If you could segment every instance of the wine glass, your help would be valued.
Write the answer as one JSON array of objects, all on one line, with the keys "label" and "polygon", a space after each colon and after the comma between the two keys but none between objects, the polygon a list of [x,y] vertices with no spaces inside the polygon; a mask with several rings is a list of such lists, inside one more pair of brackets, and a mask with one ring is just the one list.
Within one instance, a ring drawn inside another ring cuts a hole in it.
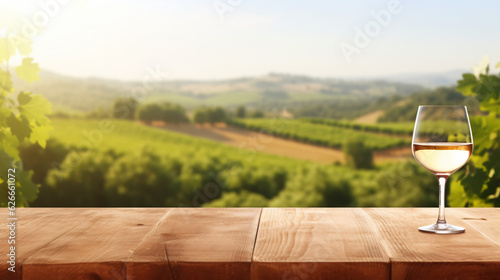
[{"label": "wine glass", "polygon": [[466,106],[419,106],[414,128],[412,142],[412,149],[413,155],[417,162],[436,176],[439,183],[439,215],[436,223],[428,226],[419,227],[419,231],[431,233],[446,234],[461,233],[465,232],[465,228],[451,225],[446,222],[445,215],[445,187],[448,177],[468,162],[473,150],[473,140]]}]

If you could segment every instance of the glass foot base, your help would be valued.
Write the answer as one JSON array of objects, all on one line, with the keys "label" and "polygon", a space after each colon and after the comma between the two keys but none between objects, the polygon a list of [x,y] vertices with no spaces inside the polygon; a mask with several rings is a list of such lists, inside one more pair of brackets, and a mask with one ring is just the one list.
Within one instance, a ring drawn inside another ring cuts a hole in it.
[{"label": "glass foot base", "polygon": [[427,225],[429,226],[418,227],[419,231],[428,233],[447,234],[452,234],[463,233],[465,232],[465,228],[451,225],[446,223],[439,224],[435,223],[437,224]]}]

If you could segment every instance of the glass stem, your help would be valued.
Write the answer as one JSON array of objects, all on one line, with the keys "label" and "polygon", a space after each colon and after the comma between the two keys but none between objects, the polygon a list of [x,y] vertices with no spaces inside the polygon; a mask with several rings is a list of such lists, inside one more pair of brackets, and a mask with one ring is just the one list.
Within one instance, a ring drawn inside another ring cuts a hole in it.
[{"label": "glass stem", "polygon": [[441,176],[437,176],[437,177],[439,184],[439,213],[437,221],[437,224],[446,224],[445,213],[445,189],[447,178],[450,176],[446,176],[440,175]]}]

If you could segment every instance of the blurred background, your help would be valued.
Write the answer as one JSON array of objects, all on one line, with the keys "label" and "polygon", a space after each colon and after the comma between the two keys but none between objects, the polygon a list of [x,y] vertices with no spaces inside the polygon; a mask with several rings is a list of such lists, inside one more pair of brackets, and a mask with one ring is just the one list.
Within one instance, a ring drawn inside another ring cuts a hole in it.
[{"label": "blurred background", "polygon": [[[438,186],[435,177],[415,162],[409,148],[418,105],[444,104],[468,106],[474,137],[474,155],[466,166],[449,178],[446,204],[459,207],[500,206],[500,194],[500,75],[500,41],[497,19],[500,3],[485,1],[325,1],[275,1],[235,0],[171,1],[8,1],[0,0],[0,190],[9,191],[8,168],[16,168],[16,204],[22,206],[140,206],[203,207],[437,206]],[[8,196],[1,196],[0,205],[7,205]]]}]

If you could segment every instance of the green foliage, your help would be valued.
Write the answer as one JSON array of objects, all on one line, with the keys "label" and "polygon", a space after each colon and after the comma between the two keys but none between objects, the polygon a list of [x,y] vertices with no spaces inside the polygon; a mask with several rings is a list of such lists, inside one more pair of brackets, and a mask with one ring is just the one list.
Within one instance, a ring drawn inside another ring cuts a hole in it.
[{"label": "green foliage", "polygon": [[441,87],[436,89],[422,92],[417,92],[412,94],[402,103],[395,103],[393,106],[380,108],[384,110],[384,114],[378,119],[378,122],[414,122],[416,117],[417,109],[419,105],[451,105],[460,104],[466,102],[466,98],[452,88]]},{"label": "green foliage", "polygon": [[163,116],[163,111],[161,106],[157,104],[147,104],[138,108],[136,118],[139,120],[149,124],[154,121],[158,121],[162,120]]},{"label": "green foliage", "polygon": [[368,169],[373,168],[374,164],[373,163],[373,150],[365,146],[364,142],[357,140],[351,140],[344,143],[343,147],[343,151],[345,155],[347,165],[348,165],[357,169]]},{"label": "green foliage", "polygon": [[150,103],[139,107],[137,111],[136,118],[141,121],[148,123],[155,121],[162,121],[166,123],[181,123],[190,122],[186,115],[185,109],[179,105],[167,102],[160,104],[154,104]]},{"label": "green foliage", "polygon": [[252,166],[250,167],[238,168],[232,172],[232,177],[230,181],[227,186],[228,190],[235,191],[247,191],[251,192],[258,193],[269,199],[275,196],[284,186],[283,184],[279,185],[280,182],[276,182],[275,177],[276,175],[272,172],[268,170],[264,170],[261,168]]},{"label": "green foliage", "polygon": [[121,97],[123,98],[119,98],[115,99],[112,105],[112,113],[114,118],[121,119],[125,119],[132,120],[136,117],[135,116],[136,109],[138,105],[138,101],[132,97],[126,98]]},{"label": "green foliage", "polygon": [[471,117],[471,123],[474,140],[474,152],[464,172],[458,178],[453,180],[451,184],[450,204],[454,206],[500,206],[500,75],[489,74],[489,66],[476,76],[469,73],[464,74],[462,79],[458,81],[457,90],[461,92],[466,96],[471,96],[478,99],[480,109],[488,115]]},{"label": "green foliage", "polygon": [[[252,190],[259,191],[268,196],[275,194],[284,186],[290,166],[296,166],[301,161],[292,160],[255,152],[242,150],[211,141],[148,127],[125,121],[115,120],[113,124],[114,128],[112,132],[103,134],[102,142],[92,148],[95,153],[105,153],[112,148],[116,154],[124,154],[128,159],[129,164],[137,161],[137,166],[128,165],[119,170],[123,173],[115,172],[116,176],[124,176],[128,179],[122,183],[127,186],[126,181],[138,182],[134,178],[139,176],[139,170],[152,169],[151,157],[143,161],[131,155],[144,144],[144,139],[148,139],[147,146],[155,151],[155,155],[161,156],[161,167],[158,172],[167,170],[175,180],[175,186],[179,186],[179,193],[172,195],[171,191],[167,196],[159,196],[165,201],[169,197],[180,205],[199,206],[219,197],[225,192],[231,192],[236,180],[244,180],[243,174],[249,174],[253,176],[237,191]],[[85,138],[81,131],[88,131],[92,133],[99,127],[99,120],[70,120],[60,119],[55,121],[54,139],[74,149],[75,152],[81,150],[77,147]],[[142,206],[135,204],[127,204],[139,202],[128,200],[116,201],[122,206]],[[215,195],[211,195],[213,190],[214,183],[217,189]],[[115,162],[126,161],[120,156]],[[124,173],[130,173],[135,176],[127,177]],[[130,185],[131,192],[135,192],[133,185]],[[51,188],[42,188],[43,193]],[[118,168],[113,164],[112,169]],[[132,167],[135,171],[127,170]],[[66,170],[63,165],[61,171]],[[50,206],[50,202],[43,205]],[[261,185],[264,181],[267,185]],[[140,185],[144,188],[150,187]]]},{"label": "green foliage", "polygon": [[245,118],[246,116],[246,110],[245,106],[238,106],[238,108],[236,110],[236,117],[239,118]]},{"label": "green foliage", "polygon": [[194,112],[193,117],[193,122],[199,124],[207,123],[208,121],[208,114],[207,110],[203,109],[198,109]]},{"label": "green foliage", "polygon": [[34,173],[32,178],[34,183],[39,184],[43,184],[50,169],[58,166],[65,158],[69,151],[67,147],[56,141],[49,139],[45,148],[41,148],[38,144],[24,143],[19,147],[20,156],[25,170],[32,170]]},{"label": "green foliage", "polygon": [[375,132],[388,134],[399,135],[412,135],[413,131],[414,122],[390,122],[386,123],[366,124],[353,121],[345,120],[339,120],[323,118],[301,118],[301,120],[317,124],[321,124],[363,131],[371,132]]},{"label": "green foliage", "polygon": [[[427,171],[412,159],[397,164],[393,164],[388,166],[379,172],[377,176],[373,181],[373,187],[371,203],[365,204],[366,202],[360,204],[359,206],[398,207],[409,205],[423,207],[438,206],[438,200],[437,181],[434,175]],[[363,197],[361,195],[357,197]]]},{"label": "green foliage", "polygon": [[[255,206],[267,204],[267,200],[275,197],[287,186],[297,186],[304,184],[303,190],[311,193],[322,191],[315,196],[325,196],[321,203],[328,205],[340,205],[349,195],[342,194],[347,188],[340,186],[347,180],[335,180],[336,173],[347,174],[346,178],[356,173],[331,167],[324,171],[318,170],[308,177],[316,176],[317,180],[306,184],[294,182],[300,178],[295,175],[298,165],[304,165],[301,161],[248,151],[244,151],[215,142],[142,126],[137,124],[123,121],[116,121],[114,132],[104,135],[102,143],[94,148],[92,152],[80,152],[76,149],[68,155],[61,166],[50,171],[47,179],[48,185],[41,189],[42,194],[46,192],[54,197],[54,203],[46,201],[36,204],[42,206],[83,205],[95,200],[112,206],[172,206],[229,205],[225,194],[233,193],[238,195],[240,206]],[[81,131],[98,127],[98,121],[82,120],[55,120],[56,128],[54,138],[67,145],[77,145],[82,139]],[[149,139],[148,146],[155,153],[138,148],[145,138]],[[74,193],[78,193],[78,198],[72,197]],[[312,204],[309,206],[320,206],[320,204]],[[107,152],[113,148],[116,152]]]},{"label": "green foliage", "polygon": [[167,123],[185,123],[189,122],[189,120],[186,115],[185,109],[179,105],[167,102],[162,104],[163,115],[161,120],[162,120]]},{"label": "green foliage", "polygon": [[212,124],[220,122],[224,122],[227,120],[227,116],[225,110],[221,107],[202,107],[197,109],[196,109],[194,113],[193,121],[198,124],[208,123]]},{"label": "green foliage", "polygon": [[262,118],[264,117],[264,113],[260,110],[256,110],[252,112],[250,116],[252,118]]},{"label": "green foliage", "polygon": [[[68,149],[72,150],[60,164],[50,164],[50,170],[34,206],[203,206],[306,206],[310,207],[331,206],[426,206],[435,202],[437,195],[435,178],[423,168],[413,166],[409,173],[401,163],[391,163],[377,169],[358,170],[344,166],[322,165],[300,160],[276,156],[245,149],[241,149],[205,139],[192,137],[121,120],[114,120],[109,132],[103,132],[102,140],[90,148],[90,152],[83,151],[79,146],[88,134],[95,134],[100,125],[98,120],[79,120],[55,119],[54,124],[53,140],[49,141],[45,153],[32,152],[28,155],[34,163],[41,162],[46,158],[58,160]],[[33,166],[34,176],[43,177],[44,168]],[[148,139],[147,149],[141,148],[144,144],[144,139]],[[61,149],[61,144],[67,148]]]},{"label": "green foliage", "polygon": [[259,194],[246,191],[239,192],[241,193],[232,192],[226,193],[222,195],[222,197],[209,203],[203,206],[210,207],[268,207],[269,201],[265,197]]},{"label": "green foliage", "polygon": [[[26,142],[35,143],[44,148],[49,137],[48,133],[52,128],[47,115],[51,113],[51,104],[42,96],[23,91],[19,92],[15,98],[11,74],[8,71],[8,63],[11,57],[18,53],[24,57],[21,65],[16,68],[17,75],[29,83],[39,80],[39,73],[40,69],[37,63],[33,63],[33,58],[29,57],[31,50],[31,41],[18,35],[18,30],[9,30],[0,40],[0,63],[6,62],[6,71],[0,68],[0,168],[0,192],[5,194],[7,190],[7,170],[15,167],[16,191],[16,206],[26,206],[37,197],[38,187],[31,181],[32,173],[23,169],[23,165],[19,153],[19,145]],[[7,196],[1,195],[0,200],[0,206],[7,206]]]},{"label": "green foliage", "polygon": [[41,70],[38,64],[37,63],[33,63],[33,58],[24,58],[21,65],[17,67],[16,66],[16,71],[19,77],[30,83],[35,81],[39,81],[40,80],[39,73]]},{"label": "green foliage", "polygon": [[118,155],[111,151],[96,151],[80,153],[76,151],[69,153],[60,166],[51,169],[47,176],[47,184],[41,191],[40,199],[35,202],[40,206],[129,206],[177,206],[178,201],[177,196],[179,182],[165,160],[148,149],[142,149],[136,153],[132,153],[125,155]]},{"label": "green foliage", "polygon": [[67,156],[62,163],[60,167],[50,170],[47,176],[47,185],[41,188],[41,192],[45,201],[37,201],[37,204],[44,206],[60,206],[81,207],[85,206],[90,207],[105,206],[109,205],[104,188],[106,180],[106,174],[111,165],[115,162],[116,157],[113,153],[89,152],[82,152],[72,151]]},{"label": "green foliage", "polygon": [[323,168],[316,166],[309,168],[301,168],[297,170],[293,174],[283,190],[274,198],[270,201],[269,206],[274,207],[297,207],[320,206],[350,206],[354,199],[352,192],[350,183],[345,179],[340,177],[340,173],[335,175],[330,173],[328,169]]},{"label": "green foliage", "polygon": [[331,126],[331,125],[318,124],[300,120],[276,119],[234,119],[229,122],[232,125],[262,132],[294,140],[306,142],[318,145],[322,145],[335,148],[341,148],[344,142],[354,140],[359,140],[364,142],[366,147],[375,150],[383,150],[388,148],[401,146],[410,144],[410,139],[399,137],[394,137],[366,132],[357,130]]},{"label": "green foliage", "polygon": [[108,206],[127,206],[131,205],[144,206],[177,206],[178,202],[177,195],[179,184],[175,177],[175,174],[169,169],[160,156],[159,156],[151,150],[143,149],[137,153],[124,156],[119,159],[110,167],[106,177],[105,187],[106,191],[106,196],[109,202]]}]

